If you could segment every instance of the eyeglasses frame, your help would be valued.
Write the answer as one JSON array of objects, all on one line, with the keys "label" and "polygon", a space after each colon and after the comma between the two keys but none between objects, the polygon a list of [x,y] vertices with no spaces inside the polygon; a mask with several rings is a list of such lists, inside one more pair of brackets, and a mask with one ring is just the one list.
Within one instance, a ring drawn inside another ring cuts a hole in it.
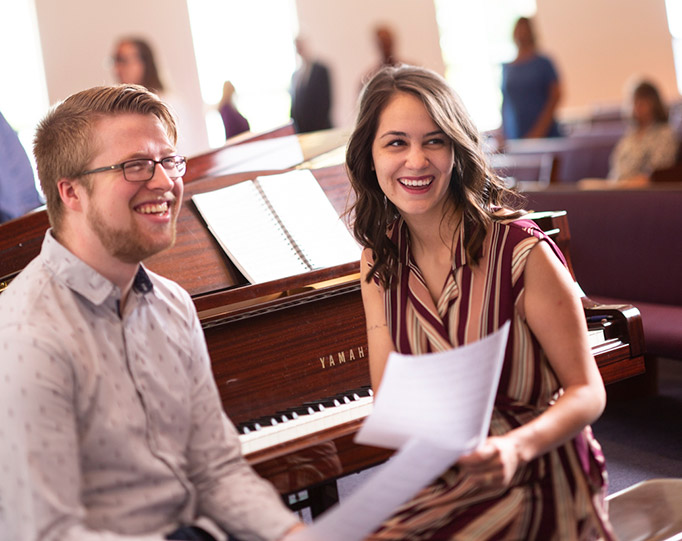
[{"label": "eyeglasses frame", "polygon": [[[161,165],[164,170],[167,171],[165,167],[162,164],[163,161],[171,158],[182,158],[182,164],[186,167],[187,160],[185,156],[179,155],[173,155],[160,159],[162,160],[154,160],[150,158],[138,158],[127,160],[118,164],[106,166],[83,172],[78,176],[82,176],[119,169],[122,170],[124,178],[127,182],[131,182],[135,183],[140,182],[148,182],[154,177],[156,165]],[[153,162],[154,164],[151,175],[147,180],[129,180],[125,173],[125,165],[132,162],[136,162],[141,161]],[[181,178],[182,174],[176,177],[168,176],[171,178]]]}]

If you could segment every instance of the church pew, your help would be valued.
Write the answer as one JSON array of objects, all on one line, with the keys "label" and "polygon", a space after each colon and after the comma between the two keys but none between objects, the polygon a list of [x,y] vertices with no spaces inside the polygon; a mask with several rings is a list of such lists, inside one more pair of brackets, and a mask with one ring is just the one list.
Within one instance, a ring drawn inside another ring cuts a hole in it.
[{"label": "church pew", "polygon": [[[679,283],[682,272],[682,183],[653,185],[639,189],[581,190],[573,186],[560,186],[524,193],[528,199],[527,208],[540,211],[558,208],[566,210],[571,218],[571,257],[576,278],[588,297],[603,304],[631,304],[641,312],[645,340],[647,371],[653,379],[656,372],[656,358],[661,357],[682,360],[682,288]],[[655,380],[645,384],[650,389],[655,389]]]}]

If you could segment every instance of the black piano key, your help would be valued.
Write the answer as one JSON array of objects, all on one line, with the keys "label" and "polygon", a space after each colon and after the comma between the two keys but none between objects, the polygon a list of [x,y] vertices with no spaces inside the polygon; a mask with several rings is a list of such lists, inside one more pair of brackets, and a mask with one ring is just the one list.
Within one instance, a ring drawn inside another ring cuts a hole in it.
[{"label": "black piano key", "polygon": [[276,426],[279,422],[277,418],[274,416],[266,416],[259,418],[255,419],[255,422],[259,423],[262,427],[272,426]]},{"label": "black piano key", "polygon": [[323,399],[318,400],[305,402],[304,401],[303,406],[312,407],[315,412],[322,411],[324,411],[325,407],[323,403],[324,399]]},{"label": "black piano key", "polygon": [[304,403],[304,405],[321,405],[325,408],[334,407],[338,407],[341,403],[338,398],[330,397],[326,398],[323,398]]},{"label": "black piano key", "polygon": [[262,425],[255,420],[250,421],[246,421],[241,423],[237,426],[238,431],[244,434],[247,433],[260,430],[262,429]]},{"label": "black piano key", "polygon": [[277,411],[276,415],[284,422],[297,419],[299,416],[298,412],[293,410],[294,409],[289,409],[285,410]]},{"label": "black piano key", "polygon": [[361,397],[373,396],[373,391],[370,386],[363,386],[353,391],[356,393]]},{"label": "black piano key", "polygon": [[344,393],[340,393],[332,397],[340,402],[340,404],[347,404],[352,402],[353,401],[352,394]]},{"label": "black piano key", "polygon": [[302,405],[298,406],[295,406],[283,411],[293,414],[300,415],[307,415],[312,414],[318,411],[322,411],[318,407],[311,405]]}]

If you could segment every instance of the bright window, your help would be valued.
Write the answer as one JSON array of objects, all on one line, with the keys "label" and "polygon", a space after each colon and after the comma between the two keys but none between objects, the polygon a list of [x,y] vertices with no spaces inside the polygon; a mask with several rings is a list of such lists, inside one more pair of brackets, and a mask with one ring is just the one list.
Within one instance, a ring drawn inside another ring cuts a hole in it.
[{"label": "bright window", "polygon": [[[188,0],[188,5],[202,96],[205,103],[216,104],[220,101],[224,82],[230,80],[235,88],[235,104],[249,122],[252,131],[259,131],[282,125],[289,121],[290,105],[289,87],[291,76],[296,67],[296,55],[293,41],[298,30],[297,16],[294,0]],[[210,146],[216,147],[224,142],[224,128],[219,114],[214,110],[207,114]]]},{"label": "bright window", "polygon": [[3,2],[2,17],[6,23],[0,33],[0,71],[3,75],[3,82],[0,86],[0,110],[7,121],[18,133],[21,141],[33,164],[32,141],[36,125],[45,113],[49,105],[34,4],[33,0],[14,0],[10,2]]},{"label": "bright window", "polygon": [[677,81],[678,89],[682,94],[682,0],[666,0],[666,7],[669,29],[672,36],[672,43],[675,66],[675,70],[677,75]]},{"label": "bright window", "polygon": [[483,131],[498,128],[501,123],[501,64],[513,60],[516,53],[512,38],[513,26],[519,16],[531,17],[536,13],[536,0],[435,0],[442,52],[446,68],[445,76],[461,97],[478,128]]}]

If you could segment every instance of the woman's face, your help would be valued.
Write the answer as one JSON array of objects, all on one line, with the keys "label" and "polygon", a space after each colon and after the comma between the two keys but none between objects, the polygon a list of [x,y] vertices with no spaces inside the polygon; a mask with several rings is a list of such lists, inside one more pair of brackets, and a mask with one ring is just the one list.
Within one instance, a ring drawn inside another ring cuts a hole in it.
[{"label": "woman's face", "polygon": [[144,79],[145,67],[135,45],[129,42],[121,42],[117,48],[114,58],[114,70],[119,83],[132,84],[142,84]]},{"label": "woman's face", "polygon": [[373,163],[379,184],[383,192],[405,218],[431,216],[440,220],[448,201],[449,187],[454,161],[454,152],[451,142],[430,116],[420,99],[408,93],[398,92],[391,99],[379,117],[378,127],[372,146]]},{"label": "woman's face", "polygon": [[646,97],[635,97],[633,101],[632,113],[635,121],[638,125],[649,125],[653,120],[653,105],[650,99]]},{"label": "woman's face", "polygon": [[518,48],[527,48],[533,46],[533,37],[531,31],[530,25],[525,21],[521,19],[516,25],[513,32],[513,40],[517,47]]}]

